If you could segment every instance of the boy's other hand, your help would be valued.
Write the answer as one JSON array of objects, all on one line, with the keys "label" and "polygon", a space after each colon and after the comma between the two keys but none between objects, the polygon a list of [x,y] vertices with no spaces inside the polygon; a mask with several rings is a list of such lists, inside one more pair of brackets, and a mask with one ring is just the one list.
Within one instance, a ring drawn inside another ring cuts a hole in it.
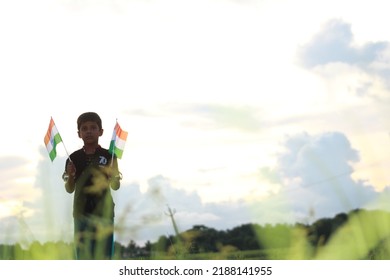
[{"label": "boy's other hand", "polygon": [[71,162],[69,162],[66,169],[66,173],[70,176],[74,177],[76,173],[76,169],[73,163]]}]

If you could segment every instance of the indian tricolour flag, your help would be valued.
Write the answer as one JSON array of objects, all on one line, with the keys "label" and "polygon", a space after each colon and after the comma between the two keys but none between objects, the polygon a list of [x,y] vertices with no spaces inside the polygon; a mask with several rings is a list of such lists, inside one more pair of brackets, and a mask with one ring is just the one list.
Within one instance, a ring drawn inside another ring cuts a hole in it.
[{"label": "indian tricolour flag", "polygon": [[44,138],[44,142],[46,146],[46,148],[49,154],[49,156],[52,162],[54,160],[57,154],[56,151],[56,147],[58,143],[62,142],[62,139],[52,118],[51,117],[49,126],[46,134]]},{"label": "indian tricolour flag", "polygon": [[114,155],[121,160],[126,141],[128,134],[129,133],[123,130],[122,130],[118,122],[116,122],[110,144],[109,150],[110,154]]}]

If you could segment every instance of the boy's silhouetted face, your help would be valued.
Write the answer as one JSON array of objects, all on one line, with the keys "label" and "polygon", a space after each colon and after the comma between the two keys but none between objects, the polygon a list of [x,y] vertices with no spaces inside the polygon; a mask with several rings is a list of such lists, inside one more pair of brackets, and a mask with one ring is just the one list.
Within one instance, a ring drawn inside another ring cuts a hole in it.
[{"label": "boy's silhouetted face", "polygon": [[98,144],[99,137],[103,135],[103,129],[100,129],[97,123],[92,121],[87,121],[82,123],[78,132],[79,137],[83,140],[85,146],[86,145],[93,145]]}]

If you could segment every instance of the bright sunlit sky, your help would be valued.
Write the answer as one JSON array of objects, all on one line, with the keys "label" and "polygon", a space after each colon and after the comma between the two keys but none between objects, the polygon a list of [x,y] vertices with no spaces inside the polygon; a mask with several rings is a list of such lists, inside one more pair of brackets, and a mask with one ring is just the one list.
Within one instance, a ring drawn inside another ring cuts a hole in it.
[{"label": "bright sunlit sky", "polygon": [[[386,1],[308,0],[196,0],[192,1],[68,0],[0,1],[0,91],[2,95],[0,155],[0,225],[2,229],[1,242],[44,240],[72,240],[72,196],[65,192],[61,178],[67,154],[83,146],[77,135],[76,119],[82,112],[95,111],[102,117],[104,132],[99,143],[107,149],[116,120],[129,133],[123,157],[119,162],[123,176],[122,187],[115,194],[118,230],[116,239],[126,244],[132,239],[140,243],[173,233],[167,206],[175,210],[175,219],[181,231],[200,224],[219,229],[226,229],[246,223],[280,223],[309,222],[356,208],[385,207],[390,184],[390,123],[389,119],[390,99],[390,22]],[[57,147],[58,157],[51,163],[43,142],[51,116],[54,120],[64,142]]]}]

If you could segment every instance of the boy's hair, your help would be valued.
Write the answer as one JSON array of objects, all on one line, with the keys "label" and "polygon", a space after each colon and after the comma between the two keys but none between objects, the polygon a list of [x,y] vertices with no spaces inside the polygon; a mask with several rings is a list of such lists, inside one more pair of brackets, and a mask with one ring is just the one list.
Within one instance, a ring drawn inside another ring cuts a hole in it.
[{"label": "boy's hair", "polygon": [[89,121],[96,122],[98,125],[99,129],[102,129],[102,121],[100,117],[97,113],[93,112],[87,112],[80,115],[77,120],[77,129],[79,130],[82,124],[83,123]]}]

